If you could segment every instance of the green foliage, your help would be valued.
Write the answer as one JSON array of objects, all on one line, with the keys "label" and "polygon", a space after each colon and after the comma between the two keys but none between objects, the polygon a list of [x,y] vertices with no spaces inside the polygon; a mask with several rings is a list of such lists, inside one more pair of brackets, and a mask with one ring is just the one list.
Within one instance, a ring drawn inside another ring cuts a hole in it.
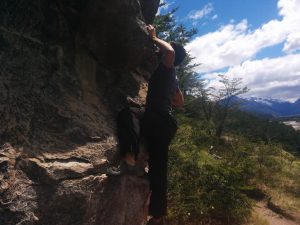
[{"label": "green foliage", "polygon": [[191,38],[193,36],[197,33],[197,29],[192,29],[188,30],[185,28],[183,24],[177,24],[174,17],[174,13],[178,10],[178,8],[174,8],[176,9],[173,9],[168,13],[160,15],[157,15],[154,21],[154,24],[156,28],[157,35],[158,37],[163,39],[168,42],[174,41],[180,43],[184,45],[188,43],[188,42]]},{"label": "green foliage", "polygon": [[[253,191],[262,186],[267,193],[292,208],[300,204],[300,199],[296,200],[296,191],[300,186],[300,182],[297,181],[296,174],[299,173],[300,164],[299,160],[284,150],[284,147],[278,139],[278,143],[268,143],[256,138],[249,140],[247,136],[242,133],[235,134],[227,132],[223,139],[219,139],[209,133],[205,127],[206,121],[197,119],[191,115],[187,115],[186,111],[181,111],[177,113],[178,122],[180,126],[175,139],[172,143],[169,155],[169,218],[172,224],[209,224],[206,222],[212,220],[221,222],[223,224],[239,224],[246,220],[251,214],[251,201],[247,195],[251,196]],[[259,127],[259,122],[255,122],[254,117],[252,122]],[[292,199],[287,202],[281,199]]]},{"label": "green foliage", "polygon": [[235,168],[232,168],[222,164],[220,165],[206,165],[201,168],[202,174],[201,178],[202,182],[201,183],[203,187],[203,196],[202,200],[207,207],[207,212],[215,218],[221,219],[225,219],[232,221],[241,221],[248,215],[250,208],[250,204],[249,200],[241,191],[243,185],[245,184],[244,175],[243,173]]},{"label": "green foliage", "polygon": [[241,222],[246,219],[250,213],[251,205],[249,200],[243,192],[243,189],[252,175],[246,175],[248,163],[242,166],[239,164],[234,165],[229,163],[225,157],[221,159],[212,152],[208,151],[208,145],[217,144],[215,140],[204,133],[199,128],[199,124],[191,124],[188,119],[181,116],[181,125],[177,137],[172,145],[170,153],[169,183],[170,217],[171,221],[178,221],[178,224],[186,224],[193,223],[207,219],[217,219],[221,221]]},{"label": "green foliage", "polygon": [[194,71],[195,67],[199,66],[199,64],[194,64],[192,63],[193,59],[188,53],[185,59],[181,65],[176,68],[176,74],[178,78],[179,82],[180,89],[181,89],[185,96],[192,95],[199,95],[204,88],[204,81],[199,74],[198,74]]},{"label": "green foliage", "polygon": [[228,121],[226,125],[226,132],[231,133],[237,135],[242,135],[250,140],[254,142],[261,141],[265,143],[275,143],[283,145],[284,149],[285,149],[293,153],[295,153],[297,145],[299,145],[300,141],[300,132],[295,130],[291,127],[287,126],[282,123],[263,118],[244,112],[237,110],[233,110],[229,116]]}]

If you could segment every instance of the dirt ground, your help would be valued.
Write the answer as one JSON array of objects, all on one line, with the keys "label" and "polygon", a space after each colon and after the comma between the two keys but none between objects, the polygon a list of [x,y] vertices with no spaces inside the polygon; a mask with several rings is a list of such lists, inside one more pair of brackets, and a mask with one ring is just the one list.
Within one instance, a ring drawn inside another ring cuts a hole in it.
[{"label": "dirt ground", "polygon": [[269,225],[300,225],[300,213],[292,213],[291,216],[295,219],[289,219],[277,214],[267,207],[267,206],[266,202],[262,201],[257,203],[254,209],[255,211],[259,216],[259,217],[263,219],[269,223]]}]

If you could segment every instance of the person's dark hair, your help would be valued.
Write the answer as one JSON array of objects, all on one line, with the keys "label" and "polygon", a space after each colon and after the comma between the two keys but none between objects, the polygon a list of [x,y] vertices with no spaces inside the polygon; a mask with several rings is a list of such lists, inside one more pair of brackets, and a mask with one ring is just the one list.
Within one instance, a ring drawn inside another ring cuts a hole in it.
[{"label": "person's dark hair", "polygon": [[181,64],[186,56],[186,51],[182,45],[178,43],[174,42],[170,42],[171,45],[175,52],[175,55],[174,66],[177,66]]}]

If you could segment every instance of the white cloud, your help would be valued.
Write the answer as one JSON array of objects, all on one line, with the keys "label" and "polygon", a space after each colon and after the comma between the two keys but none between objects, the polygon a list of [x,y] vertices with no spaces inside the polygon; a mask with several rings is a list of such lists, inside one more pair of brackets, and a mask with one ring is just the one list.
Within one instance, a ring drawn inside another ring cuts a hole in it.
[{"label": "white cloud", "polygon": [[216,14],[214,15],[212,15],[214,16],[210,19],[215,20],[218,18],[218,15]]},{"label": "white cloud", "polygon": [[210,3],[206,4],[201,10],[193,10],[190,12],[189,13],[187,17],[188,19],[197,20],[201,19],[206,16],[210,14],[214,10],[213,7],[212,3]]},{"label": "white cloud", "polygon": [[[220,69],[228,66],[232,66],[249,57],[249,51],[244,51],[242,56],[240,46],[236,46],[236,42],[235,40],[241,38],[247,27],[247,21],[245,20],[240,23],[236,25],[230,24],[223,27],[217,31],[212,33],[207,34],[197,38],[188,45],[187,48],[190,51],[192,55],[196,57],[195,61],[202,64],[198,68],[198,72],[208,72],[214,70]],[[241,47],[248,47],[242,44],[241,44]]]},{"label": "white cloud", "polygon": [[292,53],[298,51],[296,50],[300,50],[300,32],[296,33],[293,33],[288,36],[284,46],[284,49],[283,50],[288,53]]},{"label": "white cloud", "polygon": [[250,88],[250,92],[246,94],[249,96],[254,95],[261,97],[270,96],[281,99],[285,99],[294,100],[300,97],[300,58],[298,54],[293,54],[271,59],[255,60],[251,61],[249,60],[244,62],[240,65],[235,66],[229,69],[227,75],[234,77],[242,77],[244,84]]},{"label": "white cloud", "polygon": [[169,10],[170,6],[174,4],[174,2],[169,2],[166,0],[162,0],[160,4],[164,4],[160,7],[159,8],[157,14],[158,15],[159,15],[163,12],[161,11],[165,12]]},{"label": "white cloud", "polygon": [[[251,94],[256,95],[271,94],[276,95],[275,90],[282,88],[294,90],[295,85],[300,88],[300,68],[290,64],[295,61],[295,58],[299,58],[297,62],[299,66],[300,64],[300,54],[289,55],[277,58],[273,60],[269,59],[258,60],[254,60],[257,53],[267,47],[274,46],[284,42],[284,51],[289,54],[294,53],[300,49],[300,0],[278,0],[278,7],[279,15],[283,18],[276,20],[271,20],[255,30],[250,30],[246,19],[238,23],[234,22],[228,24],[215,31],[196,38],[186,47],[195,58],[195,63],[202,63],[197,69],[198,72],[205,73],[212,78],[214,71],[230,67],[228,74],[239,69],[239,74],[242,75],[245,82],[252,89]],[[285,93],[285,98],[295,98],[287,96],[293,94],[289,91],[284,91],[282,89],[281,93]],[[300,90],[296,93],[300,98]],[[260,83],[264,85],[260,87],[260,85],[255,85]],[[294,61],[287,62],[292,59]],[[292,72],[290,67],[294,69]]]},{"label": "white cloud", "polygon": [[[248,60],[239,65],[232,67],[228,70],[227,75],[231,77],[243,78],[243,85],[248,87],[251,90],[244,96],[250,96],[265,97],[270,96],[274,98],[291,100],[292,101],[298,99],[300,96],[300,58],[298,54],[292,54],[276,58],[270,59],[267,58],[262,60]],[[207,73],[203,78],[210,79],[214,79],[209,85],[216,87],[220,87],[221,85],[215,78],[217,77],[218,73]]]}]

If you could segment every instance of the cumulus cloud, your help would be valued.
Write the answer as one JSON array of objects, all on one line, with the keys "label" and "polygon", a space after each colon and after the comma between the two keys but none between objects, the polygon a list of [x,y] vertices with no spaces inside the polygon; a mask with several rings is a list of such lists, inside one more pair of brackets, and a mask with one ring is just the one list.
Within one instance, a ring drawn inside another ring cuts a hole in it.
[{"label": "cumulus cloud", "polygon": [[[215,75],[214,71],[229,67],[228,74],[240,74],[251,90],[250,94],[254,95],[275,96],[275,90],[288,89],[285,92],[285,97],[290,99],[296,97],[287,97],[292,95],[292,91],[295,86],[300,90],[300,67],[292,63],[297,62],[300,66],[300,54],[296,54],[300,47],[300,0],[278,0],[278,12],[282,19],[277,19],[271,20],[255,30],[250,30],[247,19],[237,23],[232,22],[219,28],[218,30],[196,38],[186,47],[195,58],[195,63],[202,63],[197,69],[198,73],[203,73],[211,79]],[[280,44],[284,43],[283,51],[288,55],[273,59],[269,59],[255,60],[255,55],[265,48]],[[300,91],[296,94],[300,97]],[[217,85],[215,81],[212,82]]]},{"label": "cumulus cloud", "polygon": [[[260,60],[248,60],[239,65],[234,66],[229,69],[227,73],[230,77],[237,77],[243,79],[243,85],[248,87],[250,90],[245,96],[252,96],[265,97],[269,96],[280,99],[285,99],[293,101],[300,97],[300,58],[298,54],[291,54],[284,56],[270,59],[268,58]],[[218,73],[208,73],[204,75],[204,78],[209,79],[213,79],[217,77]],[[210,85],[217,87],[222,85],[215,79]]]},{"label": "cumulus cloud", "polygon": [[292,54],[276,58],[268,59],[268,58],[261,60],[246,61],[239,65],[233,67],[228,70],[228,75],[236,77],[242,77],[244,84],[250,88],[250,92],[246,94],[249,96],[254,95],[262,97],[269,96],[275,97],[280,99],[284,98],[285,99],[294,100],[300,97],[300,58],[298,54]]},{"label": "cumulus cloud", "polygon": [[210,14],[214,9],[212,3],[210,3],[206,4],[201,10],[193,10],[189,13],[187,17],[188,19],[197,20],[201,19],[206,16]]},{"label": "cumulus cloud", "polygon": [[[187,48],[194,57],[195,55],[195,61],[202,64],[198,68],[198,72],[207,72],[220,69],[229,66],[233,66],[252,55],[248,52],[253,50],[250,45],[245,46],[243,43],[237,45],[236,40],[241,38],[246,31],[247,25],[247,20],[244,20],[240,23],[235,25],[231,24],[225,26],[221,28],[217,31],[212,33],[207,34],[197,38],[188,45]],[[250,50],[242,52],[241,48],[245,48],[247,46]]]}]

